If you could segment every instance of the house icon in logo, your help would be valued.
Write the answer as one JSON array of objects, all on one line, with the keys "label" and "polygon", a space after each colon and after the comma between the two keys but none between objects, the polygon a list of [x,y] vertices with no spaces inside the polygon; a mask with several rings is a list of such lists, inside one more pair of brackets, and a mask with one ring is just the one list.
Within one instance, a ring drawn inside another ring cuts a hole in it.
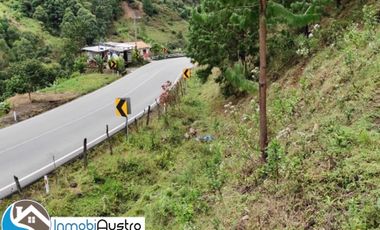
[{"label": "house icon in logo", "polygon": [[38,227],[42,224],[44,224],[49,227],[50,225],[50,220],[45,216],[32,204],[29,206],[25,210],[23,206],[15,206],[16,212],[15,220],[13,220],[17,223],[26,223],[26,225],[35,229],[39,229],[36,227]]},{"label": "house icon in logo", "polygon": [[47,212],[43,206],[38,203],[34,201],[28,200],[23,200],[14,203],[7,209],[3,217],[2,222],[2,226],[4,230],[8,228],[6,228],[7,225],[10,229],[18,229],[41,230],[50,230],[50,218]]}]

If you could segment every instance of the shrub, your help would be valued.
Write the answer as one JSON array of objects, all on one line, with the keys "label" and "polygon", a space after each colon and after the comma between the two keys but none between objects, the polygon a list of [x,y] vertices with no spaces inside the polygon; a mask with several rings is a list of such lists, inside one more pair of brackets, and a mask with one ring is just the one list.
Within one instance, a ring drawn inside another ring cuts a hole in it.
[{"label": "shrub", "polygon": [[80,73],[85,73],[87,65],[87,57],[83,56],[79,56],[79,57],[75,59],[73,69],[75,70],[73,71],[78,71]]},{"label": "shrub", "polygon": [[11,109],[11,104],[7,101],[3,101],[5,102],[1,102],[0,105],[0,114],[5,114],[9,113]]}]

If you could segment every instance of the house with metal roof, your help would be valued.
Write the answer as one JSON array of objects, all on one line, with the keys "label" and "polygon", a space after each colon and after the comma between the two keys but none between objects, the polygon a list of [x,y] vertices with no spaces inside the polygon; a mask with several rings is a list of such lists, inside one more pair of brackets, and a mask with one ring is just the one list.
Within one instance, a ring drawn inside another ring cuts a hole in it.
[{"label": "house with metal roof", "polygon": [[110,47],[102,45],[97,45],[99,46],[95,46],[85,47],[81,49],[84,53],[85,51],[87,55],[89,60],[94,60],[94,58],[96,55],[100,55],[104,59],[106,59],[109,53],[110,49]]}]

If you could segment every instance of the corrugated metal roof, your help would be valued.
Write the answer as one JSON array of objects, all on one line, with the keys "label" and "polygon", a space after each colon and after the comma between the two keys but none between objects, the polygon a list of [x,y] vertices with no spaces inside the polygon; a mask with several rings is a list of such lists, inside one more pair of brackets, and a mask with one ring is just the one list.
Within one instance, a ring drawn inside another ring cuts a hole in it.
[{"label": "corrugated metal roof", "polygon": [[130,50],[134,48],[134,45],[128,44],[130,43],[125,43],[111,42],[107,42],[104,44],[108,46],[113,48],[110,49],[113,49],[117,51],[121,51]]},{"label": "corrugated metal roof", "polygon": [[99,46],[95,46],[87,47],[82,48],[83,51],[85,51],[97,53],[101,53],[107,51],[111,50],[109,49],[111,48],[106,46],[100,45]]},{"label": "corrugated metal roof", "polygon": [[133,45],[133,47],[137,46],[137,49],[148,49],[152,47],[148,44],[142,41],[136,41],[134,42],[128,42],[128,44]]}]

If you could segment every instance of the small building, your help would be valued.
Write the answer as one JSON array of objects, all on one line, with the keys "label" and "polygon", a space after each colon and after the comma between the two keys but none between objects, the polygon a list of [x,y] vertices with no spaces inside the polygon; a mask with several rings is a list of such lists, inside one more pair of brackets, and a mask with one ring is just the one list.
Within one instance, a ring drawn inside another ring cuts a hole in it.
[{"label": "small building", "polygon": [[139,51],[140,55],[144,57],[145,61],[146,60],[150,59],[150,54],[151,56],[150,52],[151,46],[146,43],[142,41],[137,41],[133,42],[127,42],[130,44],[134,46]]},{"label": "small building", "polygon": [[138,41],[134,42],[108,42],[102,43],[96,46],[91,46],[82,48],[81,50],[86,53],[88,57],[88,61],[90,64],[94,62],[94,56],[99,55],[106,61],[107,61],[116,56],[123,57],[126,63],[132,63],[132,56],[133,50],[137,49],[140,55],[146,60],[150,60],[150,52],[151,46],[146,43],[142,41]]},{"label": "small building", "polygon": [[132,61],[132,50],[136,47],[128,43],[107,42],[106,41],[105,45],[105,46],[109,47],[110,52],[109,53],[108,57],[109,59],[115,56],[123,57],[126,63],[131,63]]},{"label": "small building", "polygon": [[82,51],[86,52],[89,61],[92,61],[96,55],[100,55],[105,61],[109,53],[110,49],[109,47],[102,45],[97,45],[99,46],[95,46],[85,47],[81,49]]}]

